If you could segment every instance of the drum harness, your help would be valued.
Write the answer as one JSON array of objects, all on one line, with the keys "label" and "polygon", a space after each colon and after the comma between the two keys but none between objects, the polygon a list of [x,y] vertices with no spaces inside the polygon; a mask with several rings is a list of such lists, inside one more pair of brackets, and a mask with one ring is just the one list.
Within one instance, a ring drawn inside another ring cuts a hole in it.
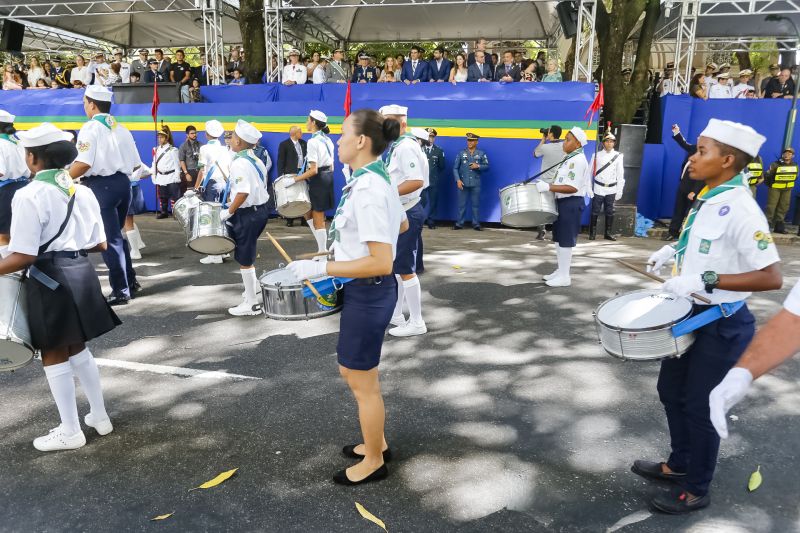
[{"label": "drum harness", "polygon": [[[250,162],[253,166],[257,173],[262,183],[266,186],[264,174],[260,170],[257,165],[254,159],[246,155],[241,155],[237,154],[237,158],[243,158]],[[225,175],[220,167],[220,171],[226,179],[226,185],[221,202],[223,207],[227,207],[227,201],[231,186],[231,182],[229,178]]]},{"label": "drum harness", "polygon": [[[61,236],[68,223],[72,213],[75,201],[75,194],[72,194],[67,205],[67,212],[65,218],[56,234],[47,242],[41,246],[38,251],[37,257],[43,257],[47,248]],[[55,291],[60,285],[58,282],[43,272],[34,265],[30,265],[27,270],[27,275],[40,283],[52,291]],[[73,252],[49,252],[54,257],[62,256],[75,257],[79,255],[87,255],[86,251],[82,250]]]},{"label": "drum harness", "polygon": [[566,156],[566,157],[554,165],[546,169],[541,171],[533,176],[527,179],[522,182],[523,184],[527,184],[544,174],[553,169],[558,167],[576,155],[577,155],[576,151]]},{"label": "drum harness", "polygon": [[617,185],[617,182],[609,184],[605,184],[596,180],[596,177],[614,163],[621,153],[617,153],[613,158],[597,171],[595,173],[593,177],[593,185],[598,184],[603,187],[613,187]]}]

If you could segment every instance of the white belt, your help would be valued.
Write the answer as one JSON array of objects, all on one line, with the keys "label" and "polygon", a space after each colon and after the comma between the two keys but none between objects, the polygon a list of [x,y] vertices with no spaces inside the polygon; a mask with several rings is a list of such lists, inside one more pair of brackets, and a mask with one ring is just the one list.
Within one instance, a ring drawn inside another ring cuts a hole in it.
[{"label": "white belt", "polygon": [[417,198],[411,200],[406,203],[402,204],[404,210],[407,211],[414,207],[414,206],[418,204],[421,199],[421,197],[415,197]]}]

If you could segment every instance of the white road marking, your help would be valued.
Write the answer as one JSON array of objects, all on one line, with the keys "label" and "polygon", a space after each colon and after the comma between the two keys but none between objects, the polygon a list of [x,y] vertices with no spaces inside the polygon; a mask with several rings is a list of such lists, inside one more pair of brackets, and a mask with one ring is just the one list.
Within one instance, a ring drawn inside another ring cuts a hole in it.
[{"label": "white road marking", "polygon": [[99,366],[144,372],[159,374],[201,379],[222,379],[245,380],[260,380],[263,378],[228,373],[223,371],[210,371],[161,365],[150,364],[119,360],[100,358],[94,358]]},{"label": "white road marking", "polygon": [[629,525],[640,522],[649,518],[653,514],[646,510],[640,510],[626,516],[621,519],[610,527],[606,529],[606,533],[611,533],[619,530]]}]

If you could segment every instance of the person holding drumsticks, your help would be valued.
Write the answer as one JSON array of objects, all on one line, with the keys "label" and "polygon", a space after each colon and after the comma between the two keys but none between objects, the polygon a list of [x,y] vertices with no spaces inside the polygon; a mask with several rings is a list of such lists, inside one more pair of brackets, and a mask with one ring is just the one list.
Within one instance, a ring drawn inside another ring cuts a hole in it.
[{"label": "person holding drumsticks", "polygon": [[391,453],[384,435],[385,411],[379,383],[378,367],[385,330],[391,318],[397,297],[397,283],[392,273],[397,247],[398,233],[407,230],[398,193],[380,156],[389,144],[399,137],[400,123],[371,110],[363,109],[354,112],[344,121],[338,146],[340,161],[352,169],[330,228],[334,261],[299,260],[289,263],[287,268],[300,280],[329,276],[357,278],[345,284],[337,353],[340,373],[354,394],[358,407],[363,444],[345,446],[342,451],[347,456],[362,461],[334,475],[334,483],[352,485],[381,480],[389,475],[385,463],[391,459]]},{"label": "person holding drumsticks", "polygon": [[7,257],[0,259],[0,276],[29,269],[24,285],[28,319],[33,347],[40,351],[46,377],[61,419],[61,424],[32,443],[40,451],[72,450],[85,446],[86,439],[79,422],[75,391],[74,375],[78,377],[92,409],[83,421],[102,435],[110,433],[113,428],[105,407],[99,371],[86,342],[108,332],[121,323],[105,299],[95,270],[87,256],[88,252],[104,251],[107,246],[100,206],[92,191],[83,185],[76,185],[64,169],[79,154],[69,135],[47,122],[28,131],[19,133],[20,141],[26,152],[26,162],[34,177],[32,182],[15,194],[12,204],[13,215]]},{"label": "person holding drumsticks", "polygon": [[11,221],[11,203],[16,191],[28,184],[30,172],[25,162],[25,152],[14,137],[15,131],[13,124],[16,117],[4,110],[0,110],[0,247],[8,244]]},{"label": "person holding drumsticks", "polygon": [[753,337],[755,320],[744,302],[752,292],[780,289],[782,282],[778,254],[765,216],[747,188],[744,168],[758,153],[766,138],[748,126],[728,121],[711,119],[699,138],[697,152],[689,158],[688,172],[691,179],[706,181],[686,218],[677,245],[664,247],[650,256],[651,269],[657,271],[668,262],[675,259],[674,276],[664,283],[663,290],[684,298],[698,292],[711,301],[711,305],[702,305],[694,298],[695,341],[685,354],[662,362],[657,386],[660,399],[665,408],[671,439],[671,453],[666,461],[656,462],[636,460],[631,470],[646,478],[676,483],[674,490],[654,497],[650,503],[656,510],[671,514],[682,514],[708,506],[710,502],[709,489],[716,465],[720,439],[712,424],[709,412],[709,394],[735,364]]},{"label": "person holding drumsticks", "polygon": [[581,215],[585,207],[584,197],[588,189],[589,167],[582,148],[589,142],[585,133],[580,127],[573,127],[567,134],[562,146],[566,157],[558,169],[552,184],[541,180],[536,182],[537,191],[554,191],[558,210],[558,217],[553,224],[553,239],[556,244],[557,268],[554,273],[543,276],[547,285],[553,287],[565,287],[571,285],[570,273],[572,250],[577,245],[577,237],[580,232]]}]

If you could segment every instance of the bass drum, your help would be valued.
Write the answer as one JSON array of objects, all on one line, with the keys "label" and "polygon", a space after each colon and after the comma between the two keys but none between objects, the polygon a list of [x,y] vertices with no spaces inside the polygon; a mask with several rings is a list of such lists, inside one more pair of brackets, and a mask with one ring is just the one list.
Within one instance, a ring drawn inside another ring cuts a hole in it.
[{"label": "bass drum", "polygon": [[286,174],[279,177],[274,183],[274,188],[276,200],[276,208],[280,215],[286,218],[296,218],[302,216],[311,210],[311,205],[308,184],[305,180],[295,183],[288,187],[284,187],[284,180],[290,180],[294,181],[295,174]]},{"label": "bass drum", "polygon": [[26,313],[26,301],[21,276],[17,274],[0,276],[0,371],[13,371],[23,367],[32,361],[35,351],[33,346]]},{"label": "bass drum", "polygon": [[209,255],[220,255],[231,253],[235,248],[235,242],[228,236],[227,225],[220,218],[222,204],[213,202],[200,202],[191,214],[189,219],[188,240],[188,247],[198,253]]},{"label": "bass drum", "polygon": [[558,216],[558,212],[554,194],[549,191],[542,192],[538,191],[534,183],[518,183],[506,187],[500,190],[501,224],[516,228],[526,228],[540,226],[554,222]]},{"label": "bass drum", "polygon": [[322,317],[341,311],[342,303],[340,295],[341,288],[336,288],[332,294],[322,295],[325,301],[321,302],[314,296],[305,297],[303,293],[303,284],[299,281],[285,268],[281,268],[264,273],[260,279],[265,317],[281,320],[304,320]]}]

